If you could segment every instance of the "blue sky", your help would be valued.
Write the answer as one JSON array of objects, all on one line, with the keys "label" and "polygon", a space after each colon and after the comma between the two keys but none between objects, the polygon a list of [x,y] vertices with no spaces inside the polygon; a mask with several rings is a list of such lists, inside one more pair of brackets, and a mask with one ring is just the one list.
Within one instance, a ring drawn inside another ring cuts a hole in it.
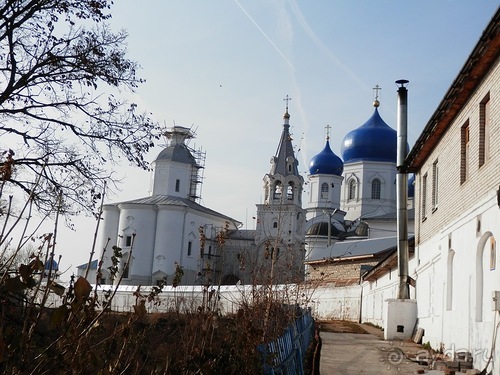
[{"label": "blue sky", "polygon": [[[198,137],[189,145],[207,151],[201,204],[237,219],[252,228],[256,204],[262,202],[263,190],[262,178],[270,169],[270,159],[276,150],[282,129],[285,95],[292,97],[289,104],[290,122],[302,174],[306,179],[309,160],[324,147],[326,125],[331,125],[331,147],[339,157],[342,139],[351,130],[363,124],[373,113],[374,85],[380,85],[380,114],[391,127],[396,128],[397,98],[395,80],[409,79],[408,109],[409,143],[413,144],[467,58],[498,6],[498,0],[410,0],[404,1],[318,0],[314,1],[286,0],[267,1],[257,0],[165,0],[143,1],[121,0],[114,3],[111,24],[113,29],[125,29],[129,32],[128,55],[142,65],[139,75],[147,80],[133,95],[133,99],[165,126],[178,125],[195,128]],[[124,178],[121,191],[109,197],[108,203],[148,196],[149,174],[123,165],[116,173]],[[93,231],[90,220],[75,220],[77,232],[89,241],[63,255],[63,268],[86,262]],[[147,156],[151,162],[160,151],[158,147]],[[61,234],[58,249],[65,249],[64,244],[66,234]],[[307,203],[307,190],[302,200]]]}]

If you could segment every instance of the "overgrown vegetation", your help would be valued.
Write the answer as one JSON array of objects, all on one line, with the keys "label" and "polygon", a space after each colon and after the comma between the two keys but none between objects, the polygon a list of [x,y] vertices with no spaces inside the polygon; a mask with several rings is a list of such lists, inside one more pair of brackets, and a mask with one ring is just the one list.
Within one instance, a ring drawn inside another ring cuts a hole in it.
[{"label": "overgrown vegetation", "polygon": [[[111,1],[78,0],[0,1],[0,133],[2,137],[0,154],[0,372],[6,374],[251,374],[262,372],[262,357],[257,345],[277,337],[296,316],[298,293],[281,298],[274,295],[272,285],[255,289],[233,314],[223,315],[219,307],[216,289],[221,280],[207,277],[202,301],[198,303],[176,300],[169,312],[158,314],[147,314],[146,304],[157,299],[163,288],[162,283],[145,294],[139,286],[134,294],[135,302],[128,313],[112,312],[110,307],[121,280],[119,264],[129,264],[131,253],[123,260],[120,248],[109,242],[103,251],[109,254],[113,264],[105,271],[114,279],[114,288],[107,290],[95,289],[90,283],[98,284],[102,265],[100,261],[96,280],[74,277],[66,288],[58,282],[57,255],[57,233],[61,219],[82,211],[92,212],[98,220],[88,264],[95,258],[95,242],[107,180],[114,183],[103,164],[123,158],[141,168],[149,167],[143,156],[158,138],[159,130],[149,116],[138,112],[137,106],[113,95],[123,88],[133,90],[142,80],[136,76],[137,64],[124,56],[126,32],[112,33],[106,24]],[[52,230],[40,234],[40,225],[50,217],[54,224]],[[183,270],[179,265],[172,283],[174,287],[180,284]],[[226,228],[216,240],[219,246],[224,246]],[[55,293],[57,304],[51,304]]]},{"label": "overgrown vegetation", "polygon": [[[256,374],[262,371],[262,354],[257,351],[258,345],[280,335],[288,324],[295,318],[297,311],[295,306],[287,306],[275,301],[268,301],[262,296],[257,297],[254,304],[242,303],[236,314],[223,316],[217,306],[217,294],[209,293],[200,306],[186,300],[185,305],[177,305],[166,313],[147,314],[145,304],[157,298],[161,287],[143,295],[139,286],[134,294],[136,299],[133,312],[120,314],[109,310],[114,290],[99,295],[84,278],[76,279],[66,291],[57,284],[44,263],[40,259],[45,247],[33,253],[30,262],[8,268],[7,264],[13,264],[12,259],[5,259],[1,268],[3,277],[0,283],[1,313],[0,372],[7,374],[153,374]],[[47,301],[48,293],[57,293],[62,297],[58,308],[49,308]]]},{"label": "overgrown vegetation", "polygon": [[[58,283],[54,260],[55,227],[53,232],[32,238],[33,247],[23,244],[13,249],[4,243],[0,266],[0,372],[7,374],[195,374],[256,374],[262,371],[263,357],[257,345],[277,338],[301,311],[296,305],[282,302],[296,299],[296,294],[287,295],[286,289],[279,295],[269,292],[272,288],[255,286],[252,293],[240,303],[236,313],[223,316],[219,303],[219,296],[213,284],[204,285],[203,298],[197,301],[179,298],[172,302],[169,312],[149,314],[146,307],[149,302],[158,303],[164,285],[160,284],[146,293],[139,286],[134,294],[135,301],[129,313],[116,313],[109,308],[120,283],[119,263],[123,260],[120,247],[111,246],[113,263],[108,270],[115,278],[115,286],[108,290],[96,289],[83,277],[73,279],[66,289]],[[178,265],[173,284],[176,288],[182,277],[182,268]],[[57,306],[51,305],[54,293]],[[28,252],[21,250],[27,247]]]}]

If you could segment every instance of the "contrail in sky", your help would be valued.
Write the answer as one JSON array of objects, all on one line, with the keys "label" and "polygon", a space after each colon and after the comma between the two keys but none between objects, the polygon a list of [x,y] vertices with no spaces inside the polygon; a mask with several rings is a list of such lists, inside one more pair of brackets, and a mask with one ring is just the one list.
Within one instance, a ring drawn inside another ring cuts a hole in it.
[{"label": "contrail in sky", "polygon": [[283,58],[293,71],[295,71],[295,69],[291,62],[288,59],[282,52],[273,42],[263,30],[250,15],[245,9],[239,2],[238,0],[234,0],[235,2],[240,8],[243,12],[248,18],[262,34],[272,46],[280,55]]},{"label": "contrail in sky", "polygon": [[366,88],[367,86],[356,74],[339,60],[321,40],[315,33],[308,24],[295,0],[291,0],[291,7],[299,23],[305,32],[311,39],[318,48],[323,51],[326,55],[340,67],[353,77],[362,87]]}]

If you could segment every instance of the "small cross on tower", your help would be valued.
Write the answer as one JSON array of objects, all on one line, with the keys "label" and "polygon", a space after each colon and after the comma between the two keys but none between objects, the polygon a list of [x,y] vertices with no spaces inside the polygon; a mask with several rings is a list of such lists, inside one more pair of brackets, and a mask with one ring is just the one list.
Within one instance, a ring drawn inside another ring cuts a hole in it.
[{"label": "small cross on tower", "polygon": [[327,136],[326,137],[327,140],[331,139],[330,138],[330,131],[331,127],[330,125],[326,125],[325,127]]},{"label": "small cross on tower", "polygon": [[283,99],[286,103],[286,112],[288,112],[288,103],[291,99],[287,94],[286,97]]},{"label": "small cross on tower", "polygon": [[374,101],[373,103],[374,107],[379,107],[380,103],[378,99],[379,97],[379,92],[381,89],[381,87],[377,84],[373,89],[375,92],[375,96]]}]

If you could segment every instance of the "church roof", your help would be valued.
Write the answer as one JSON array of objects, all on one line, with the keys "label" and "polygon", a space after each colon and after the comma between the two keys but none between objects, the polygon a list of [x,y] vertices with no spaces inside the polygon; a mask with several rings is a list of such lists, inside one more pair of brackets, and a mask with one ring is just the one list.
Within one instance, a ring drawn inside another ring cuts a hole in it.
[{"label": "church roof", "polygon": [[[374,281],[390,272],[393,269],[398,267],[398,256],[397,245],[394,249],[393,247],[384,258],[370,270],[363,274],[363,281]],[[408,237],[409,253],[410,257],[414,256],[415,248],[415,236]]]},{"label": "church roof", "polygon": [[[280,140],[277,151],[274,157],[274,164],[272,174],[280,174],[284,176],[290,175],[294,175],[299,176],[298,165],[298,161],[295,157],[292,142],[292,138],[289,129],[290,129],[289,120],[290,116],[288,112],[288,107],[287,105],[285,114],[283,116],[284,121],[282,134]],[[291,160],[292,169],[288,169],[287,167],[290,163]]]},{"label": "church roof", "polygon": [[175,145],[171,145],[162,150],[154,161],[173,161],[187,164],[191,164],[196,165],[196,161],[194,157],[188,147],[184,144],[177,144]]},{"label": "church roof", "polygon": [[256,231],[253,229],[239,229],[237,230],[233,230],[229,231],[228,236],[231,240],[236,240],[253,241],[255,238]]},{"label": "church roof", "polygon": [[426,125],[406,159],[405,164],[407,165],[410,172],[418,172],[443,136],[453,124],[453,122],[462,110],[465,104],[474,93],[479,85],[498,60],[500,45],[500,9],[499,7],[486,28],[460,71]]},{"label": "church roof", "polygon": [[344,165],[341,159],[332,151],[330,147],[329,140],[327,140],[324,149],[319,153],[312,158],[310,162],[309,171],[311,175],[319,174],[323,174],[336,175],[341,176],[343,172]]},{"label": "church roof", "polygon": [[343,259],[345,260],[362,257],[371,257],[378,256],[392,249],[397,248],[397,237],[390,237],[349,241],[342,241],[336,242],[331,246],[314,252],[307,262],[308,263],[322,262],[326,260],[339,260]]},{"label": "church roof", "polygon": [[345,228],[336,220],[331,223],[327,222],[319,222],[315,223],[307,230],[306,235],[309,236],[328,236],[328,226],[330,226],[330,235],[336,238],[340,237],[341,233],[345,233]]},{"label": "church roof", "polygon": [[[380,215],[377,216],[363,217],[363,221],[368,221],[368,222],[372,220],[375,221],[396,221],[397,217],[397,213],[398,212],[394,211],[393,212],[387,213]],[[412,207],[412,209],[408,209],[407,214],[409,220],[414,220],[415,215],[415,211]]]},{"label": "church roof", "polygon": [[154,205],[157,206],[172,206],[187,207],[191,209],[221,218],[230,221],[234,223],[238,226],[242,224],[242,223],[230,217],[208,208],[201,205],[189,199],[175,196],[165,195],[156,195],[117,203],[108,205],[115,206],[122,204]]},{"label": "church roof", "polygon": [[342,156],[345,163],[361,161],[396,162],[397,150],[397,132],[384,122],[379,113],[377,106],[372,116],[361,126],[351,131],[344,137],[341,148]]},{"label": "church roof", "polygon": [[[90,269],[92,270],[96,270],[98,265],[98,260],[96,259],[90,263]],[[77,265],[77,269],[87,270],[88,263],[85,263],[78,266]]]}]

